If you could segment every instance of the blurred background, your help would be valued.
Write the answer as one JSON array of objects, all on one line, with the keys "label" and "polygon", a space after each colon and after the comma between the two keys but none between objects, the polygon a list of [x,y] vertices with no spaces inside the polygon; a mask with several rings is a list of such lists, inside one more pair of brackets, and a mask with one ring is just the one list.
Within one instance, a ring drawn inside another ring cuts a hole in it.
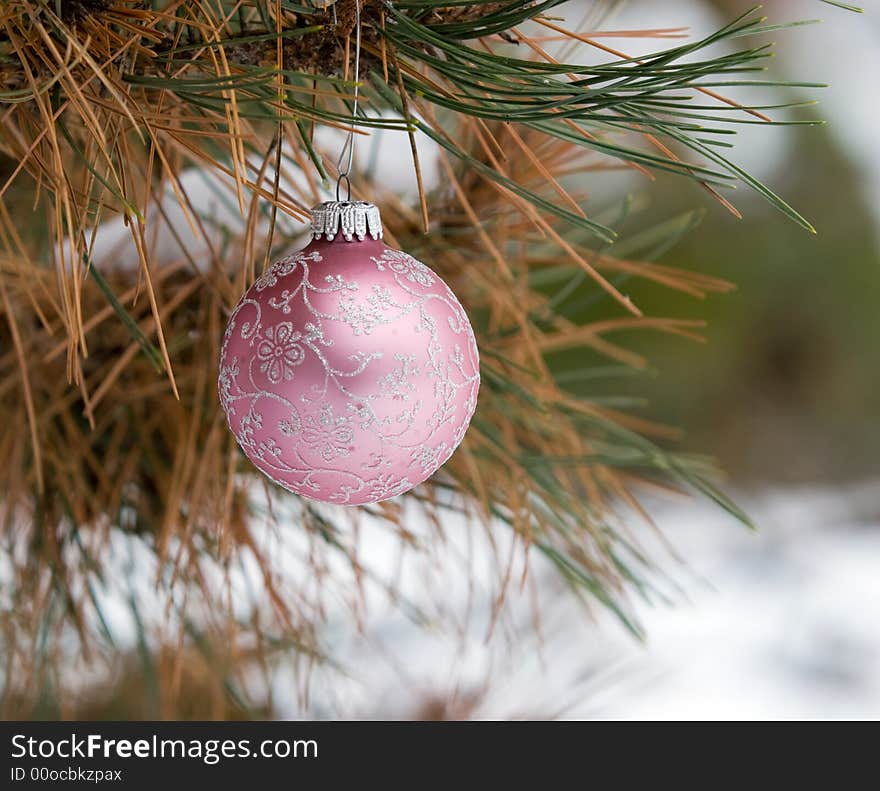
[{"label": "blurred background", "polygon": [[[747,194],[735,200],[747,219],[741,223],[704,201],[707,212],[701,225],[670,252],[668,258],[728,279],[739,286],[735,294],[709,298],[708,305],[674,305],[710,318],[709,344],[705,347],[661,345],[650,350],[658,368],[669,373],[657,378],[651,401],[669,421],[686,426],[693,446],[712,450],[739,484],[848,481],[880,472],[878,367],[871,363],[880,328],[877,224],[880,217],[880,159],[874,135],[880,110],[868,97],[873,76],[880,73],[880,20],[869,6],[863,16],[798,2],[773,2],[764,9],[774,22],[822,16],[822,22],[778,34],[775,70],[788,79],[828,83],[828,88],[800,92],[820,101],[811,114],[827,123],[822,127],[740,131],[736,159],[790,198],[819,231],[815,238],[777,220],[770,209]],[[694,31],[704,32],[750,7],[748,3],[673,2],[669,3],[626,3],[621,17],[668,24],[677,17],[688,20]],[[651,196],[660,214],[694,205],[694,193],[662,188]]]},{"label": "blurred background", "polygon": [[[698,588],[692,606],[649,616],[646,651],[627,654],[657,678],[601,704],[613,716],[880,716],[880,577],[876,574],[880,559],[880,402],[876,361],[880,324],[880,257],[878,251],[880,156],[874,136],[880,108],[870,99],[872,76],[880,73],[880,20],[870,3],[859,17],[794,2],[772,2],[764,9],[780,22],[817,14],[825,21],[779,36],[776,68],[790,78],[827,82],[815,111],[826,127],[783,131],[775,144],[741,145],[739,154],[797,204],[819,230],[815,238],[781,222],[756,201],[739,204],[747,218],[741,223],[710,208],[701,226],[670,254],[738,283],[738,292],[709,300],[710,340],[707,346],[651,349],[661,374],[654,381],[650,400],[661,415],[687,428],[687,444],[715,453],[730,476],[732,487],[744,493],[761,531],[754,537],[719,528],[689,508],[668,515],[670,533],[684,556],[715,588]],[[695,29],[746,7],[745,3],[632,3],[626,12],[687,17]],[[658,198],[664,208],[683,200],[680,191],[671,191]]]}]

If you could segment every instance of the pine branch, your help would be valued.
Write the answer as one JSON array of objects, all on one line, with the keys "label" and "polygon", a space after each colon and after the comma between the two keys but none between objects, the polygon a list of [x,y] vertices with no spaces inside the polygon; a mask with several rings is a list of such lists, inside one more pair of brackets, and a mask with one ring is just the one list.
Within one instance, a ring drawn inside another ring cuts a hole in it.
[{"label": "pine branch", "polygon": [[[214,3],[8,0],[0,8],[0,150],[5,156],[0,194],[0,403],[7,419],[0,433],[3,539],[11,565],[1,621],[3,664],[28,669],[25,697],[34,696],[47,669],[68,666],[70,646],[112,655],[116,638],[103,608],[122,594],[102,570],[122,542],[149,571],[169,623],[145,625],[137,593],[127,590],[145,675],[173,699],[167,666],[169,644],[205,673],[235,711],[247,711],[231,656],[265,670],[288,651],[311,665],[328,660],[320,640],[327,585],[361,615],[363,580],[399,601],[394,585],[366,566],[347,522],[260,487],[221,421],[214,390],[218,345],[229,308],[257,275],[268,246],[273,253],[295,246],[309,206],[323,198],[335,158],[314,134],[315,127],[349,128],[355,86],[346,76],[346,41],[354,27],[354,0],[322,10],[303,3],[271,0]],[[436,267],[465,303],[479,337],[483,381],[478,412],[462,448],[433,480],[407,497],[434,532],[417,537],[398,502],[366,509],[413,552],[430,552],[451,512],[485,524],[490,540],[499,523],[556,569],[577,592],[608,607],[637,636],[629,595],[652,595],[653,562],[616,525],[620,511],[640,513],[643,490],[696,490],[748,525],[748,518],[717,487],[710,463],[669,450],[676,432],[641,417],[638,402],[597,396],[579,385],[642,375],[650,363],[626,345],[626,333],[644,331],[697,341],[700,323],[642,314],[626,295],[634,280],[700,298],[732,289],[725,281],[658,262],[701,218],[693,211],[620,239],[617,229],[640,208],[634,200],[596,212],[578,190],[595,174],[626,167],[646,177],[665,172],[708,192],[731,211],[726,189],[744,183],[805,228],[810,224],[773,191],[736,165],[728,151],[738,125],[803,123],[789,114],[803,102],[737,103],[726,91],[740,86],[817,87],[768,77],[763,67],[771,52],[759,37],[783,28],[750,12],[703,39],[665,46],[682,31],[622,31],[612,38],[655,37],[664,48],[636,60],[595,32],[567,30],[561,1],[364,0],[358,134],[396,134],[436,143],[442,185],[420,199],[430,207],[430,234],[422,233],[422,211],[364,178],[357,194],[387,205],[387,238]],[[243,574],[263,596],[244,617],[228,600]],[[582,48],[584,62],[560,62],[544,48],[546,32]],[[193,173],[208,180],[212,201],[240,219],[219,223],[192,189]],[[94,252],[115,217],[128,237],[110,260]],[[268,523],[294,545],[302,575],[293,579]],[[188,621],[189,606],[209,614],[204,625]],[[171,261],[156,254],[165,239],[175,246]],[[408,602],[397,602],[417,621],[428,617]],[[352,578],[327,573],[342,566]]]}]

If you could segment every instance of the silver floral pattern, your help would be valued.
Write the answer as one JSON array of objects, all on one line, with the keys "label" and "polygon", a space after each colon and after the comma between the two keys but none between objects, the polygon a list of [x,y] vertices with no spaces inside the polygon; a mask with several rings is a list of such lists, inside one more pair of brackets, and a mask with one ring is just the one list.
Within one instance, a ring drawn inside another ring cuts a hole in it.
[{"label": "silver floral pattern", "polygon": [[291,322],[283,322],[276,325],[266,327],[262,338],[257,346],[257,356],[260,361],[260,370],[267,374],[269,381],[273,383],[292,379],[295,367],[302,364],[305,357],[305,352],[301,341],[303,337],[302,333],[294,330]]},{"label": "silver floral pattern", "polygon": [[435,276],[427,266],[403,251],[386,248],[379,257],[371,257],[381,271],[386,267],[396,273],[403,276],[411,282],[426,288],[434,285],[436,281]]},{"label": "silver floral pattern", "polygon": [[479,386],[479,362],[475,339],[465,312],[447,285],[423,263],[378,241],[345,242],[341,238],[334,242],[318,241],[272,265],[243,297],[230,316],[222,346],[218,385],[220,401],[238,443],[254,464],[275,482],[299,495],[331,503],[362,504],[397,496],[426,479],[445,463],[463,438],[476,405]]}]

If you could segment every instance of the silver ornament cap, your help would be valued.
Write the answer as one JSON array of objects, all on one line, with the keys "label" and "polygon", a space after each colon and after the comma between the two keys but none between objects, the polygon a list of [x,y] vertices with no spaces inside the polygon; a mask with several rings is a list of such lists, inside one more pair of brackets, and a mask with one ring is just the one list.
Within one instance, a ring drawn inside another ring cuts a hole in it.
[{"label": "silver ornament cap", "polygon": [[324,238],[331,242],[337,235],[341,235],[345,241],[363,241],[368,235],[374,240],[382,239],[383,231],[379,209],[374,204],[363,201],[327,201],[313,208],[311,212],[311,232],[315,239]]}]

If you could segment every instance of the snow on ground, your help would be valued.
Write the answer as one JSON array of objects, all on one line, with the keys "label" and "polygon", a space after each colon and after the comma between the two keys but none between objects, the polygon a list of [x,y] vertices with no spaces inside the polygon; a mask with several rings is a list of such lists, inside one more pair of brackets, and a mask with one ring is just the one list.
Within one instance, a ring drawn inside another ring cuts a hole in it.
[{"label": "snow on ground", "polygon": [[[643,645],[634,640],[610,617],[600,612],[593,621],[565,590],[559,591],[552,575],[540,574],[542,637],[532,630],[526,595],[513,604],[515,629],[486,640],[478,606],[466,635],[425,631],[394,611],[372,612],[363,636],[340,624],[333,646],[353,674],[349,681],[328,677],[317,682],[315,714],[367,717],[406,717],[418,712],[425,699],[478,696],[474,716],[491,718],[526,717],[595,718],[751,718],[880,717],[880,500],[876,484],[839,491],[783,490],[745,499],[762,530],[752,535],[708,505],[696,503],[658,509],[658,521],[688,565],[667,564],[671,577],[682,586],[672,605],[636,606],[648,637]],[[450,611],[464,611],[467,600],[459,566],[447,558],[448,566],[427,592],[418,573],[406,580],[404,592],[416,601],[436,595],[438,586],[451,592],[445,603]]]},{"label": "snow on ground", "polygon": [[[648,504],[682,561],[658,545],[654,532],[634,518],[626,520],[652,559],[664,566],[666,601],[633,604],[647,638],[638,643],[610,614],[594,606],[587,611],[548,568],[533,556],[528,584],[521,591],[522,555],[515,551],[505,615],[488,630],[501,576],[497,558],[510,558],[510,530],[498,525],[491,550],[485,529],[455,517],[444,521],[444,539],[415,511],[407,512],[407,529],[431,551],[404,550],[386,524],[360,524],[355,542],[363,572],[357,585],[351,566],[341,557],[324,556],[322,574],[316,577],[314,562],[325,542],[303,531],[296,518],[296,500],[275,502],[277,525],[256,531],[265,554],[273,559],[279,587],[294,605],[306,608],[319,604],[326,617],[320,641],[337,666],[314,668],[306,706],[294,654],[280,663],[271,682],[276,715],[288,718],[410,718],[424,715],[426,703],[444,704],[449,716],[485,718],[635,718],[640,719],[879,718],[880,712],[880,488],[880,482],[836,489],[785,489],[737,498],[761,527],[752,534],[708,503]],[[134,599],[148,634],[173,632],[177,605],[194,624],[211,620],[211,612],[177,591],[171,608],[156,587],[156,560],[139,539],[117,535],[106,558],[106,586],[97,593],[119,651],[135,649],[138,632],[129,603]],[[229,598],[245,621],[252,607],[270,614],[256,563],[246,557],[232,579]],[[344,514],[336,514],[343,542],[355,535]],[[78,686],[98,681],[71,664]],[[259,701],[266,691],[257,676],[249,692]],[[393,601],[381,583],[391,582],[400,594]],[[224,586],[218,569],[217,591]]]}]

